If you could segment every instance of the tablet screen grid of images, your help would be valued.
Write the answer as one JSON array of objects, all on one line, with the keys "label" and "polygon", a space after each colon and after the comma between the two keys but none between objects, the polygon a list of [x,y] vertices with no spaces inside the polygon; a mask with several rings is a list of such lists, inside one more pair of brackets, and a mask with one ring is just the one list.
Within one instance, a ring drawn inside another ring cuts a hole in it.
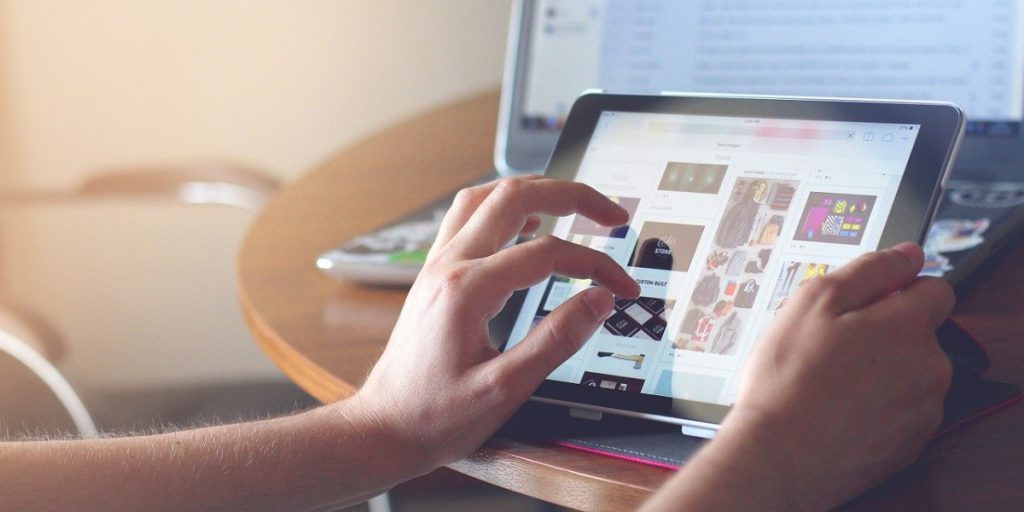
[{"label": "tablet screen grid of images", "polygon": [[694,265],[694,258],[705,231],[704,225],[669,222],[658,220],[643,220],[633,224],[640,224],[625,265],[627,272],[641,285],[642,295],[635,300],[619,299],[612,314],[604,326],[603,332],[614,336],[638,338],[659,342],[664,338],[677,301],[673,297],[679,294],[675,290],[685,285]]},{"label": "tablet screen grid of images", "polygon": [[766,272],[781,234],[800,180],[756,178],[741,176],[736,178],[728,196],[724,212],[714,232],[711,245],[701,260],[701,265],[694,288],[685,306],[682,321],[672,343],[672,349],[729,356],[735,355],[743,335],[750,327],[753,307],[766,278]]},{"label": "tablet screen grid of images", "polygon": [[[696,289],[691,299],[705,307],[697,318],[692,310],[684,321],[684,330],[693,331],[698,342],[714,340],[713,349],[725,354],[732,353],[761,286],[761,281],[799,182],[792,180],[774,180],[739,178],[728,196],[723,216],[714,240],[715,245],[703,263],[703,269],[731,277],[722,289],[716,283],[714,292],[708,278]],[[627,264],[632,270],[655,271],[662,275],[662,285],[671,280],[671,273],[691,273],[694,258],[706,226],[657,221],[640,222],[639,233]],[[603,329],[606,334],[660,341],[676,301],[644,296],[636,301],[620,300]],[[695,169],[705,174],[724,176],[727,166],[670,162],[666,167],[666,174],[676,173],[671,181],[663,176],[661,183],[674,182],[676,191],[698,192],[687,184],[700,180],[678,178],[680,174],[696,175]],[[715,178],[703,182],[716,182],[710,189],[705,186],[698,193],[720,193],[721,179]],[[701,297],[709,293],[723,296],[712,308],[708,299]],[[579,229],[576,225],[570,232],[598,233],[592,228]],[[717,318],[724,319],[716,328],[713,321]],[[654,305],[654,310],[646,309],[645,305]],[[667,290],[657,295],[667,296]]]},{"label": "tablet screen grid of images", "polygon": [[[690,273],[694,257],[705,231],[705,225],[673,222],[665,220],[645,219],[639,226],[636,243],[630,251],[626,267],[641,283],[651,284],[653,288],[662,288],[657,292],[648,292],[656,296],[642,297],[638,301],[663,302],[669,305],[658,321],[659,332],[653,338],[660,341],[675,301],[662,298],[670,296],[669,288],[680,285],[682,275]],[[675,161],[667,161],[656,186],[659,191],[715,196],[719,194],[728,169],[728,165]],[[608,331],[614,334],[629,335],[620,330],[611,327]],[[624,322],[632,331],[636,326]],[[612,317],[617,319],[620,315],[617,311]]]},{"label": "tablet screen grid of images", "polygon": [[[657,221],[637,221],[636,214],[640,204],[640,198],[609,196],[627,211],[631,221],[626,225],[609,228],[578,215],[571,220],[566,236],[568,240],[605,252],[618,261],[626,260],[625,265],[640,282],[646,282],[644,294],[636,299],[617,299],[612,313],[598,332],[613,339],[632,339],[639,343],[660,342],[665,336],[676,301],[669,298],[669,283],[680,284],[680,277],[690,272],[694,257],[705,231],[705,225]],[[696,185],[674,184],[677,190],[717,195],[727,166],[703,164],[682,164],[669,162],[667,174],[671,174],[674,167],[678,172],[675,177]],[[588,281],[557,276],[548,280],[533,321],[534,327],[555,308],[575,293],[592,284]],[[604,356],[607,361],[636,358],[636,362],[627,366],[642,366],[647,354],[618,351],[599,351],[584,357],[588,360]],[[612,374],[588,370],[590,382],[610,389],[611,377],[626,378],[619,372]],[[620,381],[614,388],[621,391],[639,392],[643,379],[624,387]],[[641,344],[635,350],[643,351]],[[625,254],[620,250],[629,247]]]},{"label": "tablet screen grid of images", "polygon": [[[645,382],[642,376],[648,369],[644,362],[651,361],[647,343],[659,343],[665,335],[675,301],[662,296],[642,296],[635,299],[616,299],[612,313],[605,321],[597,334],[606,336],[604,349],[598,349],[599,344],[589,343],[581,368],[572,370],[573,374],[582,370],[580,383],[585,386],[639,394]],[[629,254],[636,253],[637,237],[634,220],[640,202],[638,198],[610,196],[611,199],[627,210],[630,219],[626,225],[609,228],[578,215],[570,221],[566,239],[607,253],[621,263],[627,258],[626,248],[630,248]],[[534,328],[554,309],[580,290],[593,285],[591,281],[553,275],[547,282],[530,328]],[[659,245],[653,257],[659,261],[673,261],[671,252],[676,240],[669,240],[671,246]],[[612,340],[630,341],[615,348]],[[699,230],[695,235],[698,241],[700,236]],[[684,237],[689,240],[693,232]],[[604,372],[597,367],[607,368]]]},{"label": "tablet screen grid of images", "polygon": [[814,261],[791,260],[785,262],[780,268],[772,294],[769,300],[768,310],[773,316],[784,306],[800,286],[814,278],[825,276],[837,267],[836,265]]},{"label": "tablet screen grid of images", "polygon": [[[648,339],[659,341],[662,337],[674,302],[661,297],[640,297],[634,300],[617,299],[613,313],[604,323],[602,331],[616,336]],[[629,220],[625,225],[611,227],[603,226],[581,215],[574,216],[567,233],[567,240],[607,253],[615,259],[621,261],[625,259],[626,249],[635,235],[630,229],[640,203],[640,198],[609,195],[610,199],[625,209],[629,215]],[[570,297],[585,288],[593,285],[592,281],[568,278],[563,276],[553,276],[548,281],[533,320],[534,327],[554,309]]]},{"label": "tablet screen grid of images", "polygon": [[[623,299],[617,300],[615,309],[603,327],[602,332],[616,336],[661,341],[676,301],[669,299],[668,285],[679,281],[673,278],[672,273],[686,274],[690,269],[693,258],[704,231],[704,226],[654,221],[637,222],[635,218],[641,199],[632,197],[608,196],[628,211],[630,219],[629,224],[610,229],[577,214],[569,227],[567,239],[606,252],[616,260],[622,262],[640,282],[656,283],[646,294],[634,300]],[[701,193],[717,194],[727,166],[670,162],[664,175],[671,175],[673,167],[678,171],[674,176],[680,182],[673,186],[681,190],[699,189]],[[556,304],[547,300],[553,286],[558,286],[558,280],[552,280],[537,316],[545,316]]]},{"label": "tablet screen grid of images", "polygon": [[848,245],[860,245],[875,206],[876,196],[835,192],[819,192],[811,191],[809,195],[793,240],[801,241],[830,243]]},{"label": "tablet screen grid of images", "polygon": [[697,163],[690,162],[668,161],[664,169],[658,187],[658,191],[679,192],[712,195],[718,195],[727,172],[729,166],[721,164]]},{"label": "tablet screen grid of images", "polygon": [[[689,274],[696,273],[693,291],[677,331],[666,336],[677,301],[670,299],[667,286],[661,291],[649,290],[636,300],[620,299],[600,332],[617,339],[632,338],[639,342],[659,342],[668,337],[671,341],[670,352],[680,350],[735,357],[743,334],[753,327],[753,305],[765,283],[768,266],[782,232],[800,181],[739,176],[734,180],[721,216],[701,259],[697,260],[697,249],[709,226],[635,218],[640,198],[611,197],[630,213],[630,224],[612,228],[601,226],[581,216],[573,218],[567,239],[610,253],[619,262],[628,255],[626,265],[631,272],[661,273],[663,285],[671,280],[674,273]],[[856,205],[842,212],[861,215],[853,220],[866,224],[874,204],[874,196],[810,192],[799,220],[801,227],[822,217],[812,208],[831,207],[830,213],[845,205]],[[534,325],[570,296],[593,283],[587,281],[554,276],[548,283],[535,316]],[[665,169],[682,169],[673,180],[675,192],[712,193],[713,188],[688,188],[678,183],[696,180],[679,178],[678,174],[696,175],[695,169],[713,177],[717,172],[723,175],[726,167],[707,164],[686,164],[674,167],[671,161]],[[607,388],[613,380],[617,391],[639,392],[643,379],[623,385],[630,378],[617,371],[612,374],[590,370],[589,380]],[[794,278],[787,280],[784,273],[777,277],[767,311],[772,314],[792,292]],[[628,360],[635,360],[635,365],[643,365],[644,358],[652,359],[639,346],[633,351],[607,352],[607,356],[631,367]],[[828,272],[829,265],[807,262],[793,272]],[[837,236],[844,245],[854,238],[859,242],[864,235],[861,228],[858,236]],[[600,355],[595,352],[585,356],[588,361]]]}]

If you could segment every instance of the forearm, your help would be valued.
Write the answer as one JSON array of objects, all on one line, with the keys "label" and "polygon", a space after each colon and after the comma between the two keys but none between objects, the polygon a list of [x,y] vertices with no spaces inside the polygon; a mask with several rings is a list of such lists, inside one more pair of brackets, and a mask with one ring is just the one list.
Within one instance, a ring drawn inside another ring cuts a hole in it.
[{"label": "forearm", "polygon": [[740,425],[724,425],[718,437],[710,442],[651,498],[642,508],[646,512],[677,510],[696,511],[701,510],[730,511],[765,510],[795,511],[828,509],[827,500],[805,485],[806,476],[799,473],[799,456],[779,444],[779,435],[761,430],[757,425]]},{"label": "forearm", "polygon": [[93,440],[14,442],[0,444],[0,510],[52,509],[81,510],[312,510],[360,501],[430,469],[428,461],[416,461],[417,454],[404,447],[352,401],[290,417],[149,436]]}]

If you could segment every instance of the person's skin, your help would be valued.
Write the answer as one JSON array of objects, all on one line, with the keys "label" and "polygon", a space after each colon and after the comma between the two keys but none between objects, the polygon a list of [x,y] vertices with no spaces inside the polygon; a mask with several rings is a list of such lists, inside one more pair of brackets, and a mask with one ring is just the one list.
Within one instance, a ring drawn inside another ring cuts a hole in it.
[{"label": "person's skin", "polygon": [[942,419],[942,401],[952,376],[952,366],[939,347],[934,332],[952,310],[954,299],[950,286],[940,279],[916,277],[923,265],[923,252],[914,244],[901,244],[892,249],[864,255],[832,274],[805,282],[768,327],[747,365],[739,397],[715,439],[679,472],[648,504],[646,510],[821,510],[840,505],[916,460],[930,434],[936,431]]},{"label": "person's skin", "polygon": [[[613,296],[636,297],[640,290],[619,265],[602,253],[547,236],[506,250],[505,243],[538,227],[537,214],[566,215],[578,212],[608,226],[622,225],[629,218],[625,211],[585,185],[532,177],[505,180],[462,191],[446,217],[423,271],[412,288],[384,354],[353,398],[290,417],[158,435],[89,440],[0,442],[0,510],[319,510],[360,502],[401,482],[468,455],[505,422],[554,368],[576,351],[594,333],[612,310]],[[936,425],[950,371],[931,334],[953,303],[949,289],[937,281],[913,278],[922,263],[919,248],[903,246],[861,259],[832,275],[802,287],[763,339],[747,369],[747,385],[719,434],[648,504],[651,509],[697,508],[722,510],[820,508],[841,503],[912,460]],[[515,348],[501,354],[490,345],[486,325],[514,291],[542,281],[553,273],[594,279],[601,284],[577,295],[555,310]]]}]

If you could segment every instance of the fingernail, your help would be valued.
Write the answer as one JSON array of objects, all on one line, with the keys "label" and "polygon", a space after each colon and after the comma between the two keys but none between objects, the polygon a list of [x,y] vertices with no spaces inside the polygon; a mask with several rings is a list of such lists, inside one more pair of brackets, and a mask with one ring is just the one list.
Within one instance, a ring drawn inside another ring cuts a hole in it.
[{"label": "fingernail", "polygon": [[595,318],[600,321],[604,320],[609,316],[614,305],[614,300],[611,293],[607,290],[599,287],[595,287],[584,291],[583,301],[592,312]]}]

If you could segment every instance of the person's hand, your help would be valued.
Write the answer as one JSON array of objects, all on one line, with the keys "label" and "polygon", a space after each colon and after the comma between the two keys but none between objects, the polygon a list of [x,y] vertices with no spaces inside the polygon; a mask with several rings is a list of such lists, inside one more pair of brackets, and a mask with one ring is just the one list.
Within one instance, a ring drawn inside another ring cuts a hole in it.
[{"label": "person's hand", "polygon": [[916,277],[923,264],[922,250],[914,244],[902,244],[893,249],[864,255],[832,274],[804,283],[761,337],[746,366],[738,399],[714,440],[680,472],[673,484],[651,503],[652,509],[673,502],[676,509],[685,503],[716,504],[723,509],[741,509],[751,505],[759,509],[823,509],[839,505],[912,463],[941,422],[943,399],[951,381],[951,366],[935,339],[935,329],[949,316],[955,300],[949,285],[938,279]]},{"label": "person's hand", "polygon": [[[425,461],[424,471],[461,458],[477,448],[505,422],[552,370],[577,351],[610,314],[614,295],[637,297],[640,289],[619,264],[603,253],[547,235],[503,250],[509,241],[538,228],[537,214],[565,216],[576,212],[610,227],[627,223],[629,213],[593,189],[582,184],[535,177],[504,179],[461,191],[445,218],[422,271],[412,287],[386,349],[355,399],[408,451],[405,455]],[[600,286],[584,290],[554,310],[523,341],[505,353],[499,353],[490,343],[487,325],[515,291],[539,283],[554,273],[577,278],[593,278]]]},{"label": "person's hand", "polygon": [[[606,254],[547,236],[504,250],[511,239],[538,228],[537,214],[567,215],[577,212],[607,226],[626,224],[629,213],[585,185],[538,178],[507,179],[461,192],[447,216],[422,272],[414,284],[386,349],[360,391],[353,397],[299,414],[260,421],[138,437],[73,441],[0,442],[0,510],[189,510],[199,508],[223,510],[337,510],[368,499],[397,484],[463,456],[484,442],[527,398],[542,380],[594,333],[613,308],[613,293],[635,298],[640,287]],[[489,344],[487,324],[514,291],[542,281],[553,273],[594,280],[601,286],[588,288],[551,312],[523,341],[504,354]],[[134,492],[124,493],[124,483],[131,481]]]}]

